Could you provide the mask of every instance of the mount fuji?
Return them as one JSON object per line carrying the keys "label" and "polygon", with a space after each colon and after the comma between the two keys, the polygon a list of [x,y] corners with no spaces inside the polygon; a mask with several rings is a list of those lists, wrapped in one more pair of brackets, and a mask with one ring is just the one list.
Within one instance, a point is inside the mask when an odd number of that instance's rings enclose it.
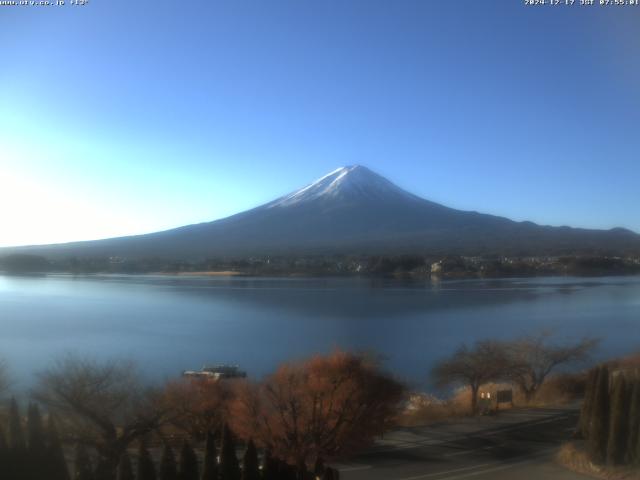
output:
{"label": "mount fuji", "polygon": [[528,222],[516,222],[502,217],[454,209],[423,199],[404,190],[364,166],[349,166],[337,169],[305,187],[259,207],[219,220],[143,235],[64,244],[0,249],[0,253],[30,253],[52,257],[94,257],[117,256],[127,258],[156,257],[182,259],[199,259],[218,256],[341,254],[392,254],[415,253],[423,254],[504,255],[527,256],[573,254],[640,254],[640,235],[625,229],[599,230],[543,226]]}

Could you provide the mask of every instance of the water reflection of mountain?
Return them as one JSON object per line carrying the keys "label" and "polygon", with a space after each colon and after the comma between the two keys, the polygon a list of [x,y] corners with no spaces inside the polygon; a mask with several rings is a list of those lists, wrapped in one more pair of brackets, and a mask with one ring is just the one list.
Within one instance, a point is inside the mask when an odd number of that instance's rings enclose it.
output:
{"label": "water reflection of mountain", "polygon": [[211,362],[239,363],[256,378],[273,370],[280,362],[328,351],[336,347],[355,350],[374,350],[388,357],[387,366],[397,374],[421,385],[428,381],[428,371],[435,362],[451,354],[461,343],[486,338],[509,338],[551,328],[562,340],[589,334],[603,338],[599,356],[617,355],[637,349],[636,335],[640,308],[640,277],[594,279],[554,278],[444,281],[436,284],[375,278],[245,278],[153,276],[86,276],[52,275],[44,278],[0,277],[0,320],[4,334],[0,340],[0,351],[20,378],[27,379],[58,355],[70,350],[105,357],[132,356],[152,379]]}
{"label": "water reflection of mountain", "polygon": [[382,317],[395,317],[415,314],[426,311],[432,312],[459,309],[472,309],[512,303],[534,301],[545,295],[571,295],[581,290],[606,285],[622,285],[629,282],[625,279],[597,280],[545,278],[536,279],[470,280],[431,282],[380,278],[320,278],[212,277],[141,276],[137,277],[113,276],[109,277],[96,277],[115,282],[137,282],[162,289],[165,295],[185,295],[205,301],[212,300],[244,305],[259,310],[285,310],[302,316],[363,318]]}

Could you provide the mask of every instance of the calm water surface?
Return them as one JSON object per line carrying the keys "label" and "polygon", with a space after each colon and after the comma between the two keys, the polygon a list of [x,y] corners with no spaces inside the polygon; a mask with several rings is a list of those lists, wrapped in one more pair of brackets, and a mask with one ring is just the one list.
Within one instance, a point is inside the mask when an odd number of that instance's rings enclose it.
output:
{"label": "calm water surface", "polygon": [[427,373],[435,361],[451,353],[461,343],[483,338],[507,338],[551,328],[562,339],[589,334],[604,338],[597,355],[601,358],[640,350],[640,277],[597,278],[551,278],[417,282],[354,278],[335,279],[142,276],[82,276],[52,275],[40,277],[0,276],[0,356],[8,361],[17,384],[27,387],[36,373],[64,352],[86,353],[101,358],[124,356],[135,359],[149,379],[160,379],[178,374],[184,369],[196,369],[206,363],[238,363],[256,378],[270,372],[279,362],[335,348],[374,350],[387,356],[387,367],[414,384],[428,388]]}

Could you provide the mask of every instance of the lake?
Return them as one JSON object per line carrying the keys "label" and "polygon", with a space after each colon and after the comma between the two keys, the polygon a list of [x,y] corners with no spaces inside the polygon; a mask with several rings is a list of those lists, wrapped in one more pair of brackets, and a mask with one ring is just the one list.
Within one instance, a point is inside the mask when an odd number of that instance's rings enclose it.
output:
{"label": "lake", "polygon": [[7,359],[17,388],[27,388],[36,374],[66,352],[88,354],[98,358],[127,357],[135,360],[148,380],[160,380],[209,363],[237,363],[254,378],[271,372],[280,362],[338,348],[375,351],[386,356],[385,366],[415,386],[429,388],[428,372],[435,362],[453,352],[462,343],[484,338],[507,338],[552,329],[559,339],[574,339],[585,334],[603,337],[596,355],[597,359],[640,351],[640,277],[576,278],[542,278],[429,282],[362,278],[274,278],[104,275],[94,276],[49,275],[40,277],[0,276],[0,357]]}

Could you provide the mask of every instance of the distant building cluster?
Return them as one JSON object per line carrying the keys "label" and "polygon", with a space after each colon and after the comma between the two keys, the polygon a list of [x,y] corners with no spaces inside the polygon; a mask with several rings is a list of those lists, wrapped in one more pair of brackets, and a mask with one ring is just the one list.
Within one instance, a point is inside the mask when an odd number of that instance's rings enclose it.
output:
{"label": "distant building cluster", "polygon": [[562,275],[624,274],[640,272],[640,258],[634,257],[621,257],[595,256],[538,256],[508,257],[448,256],[431,263],[429,271],[432,277],[498,277],[521,276]]}

